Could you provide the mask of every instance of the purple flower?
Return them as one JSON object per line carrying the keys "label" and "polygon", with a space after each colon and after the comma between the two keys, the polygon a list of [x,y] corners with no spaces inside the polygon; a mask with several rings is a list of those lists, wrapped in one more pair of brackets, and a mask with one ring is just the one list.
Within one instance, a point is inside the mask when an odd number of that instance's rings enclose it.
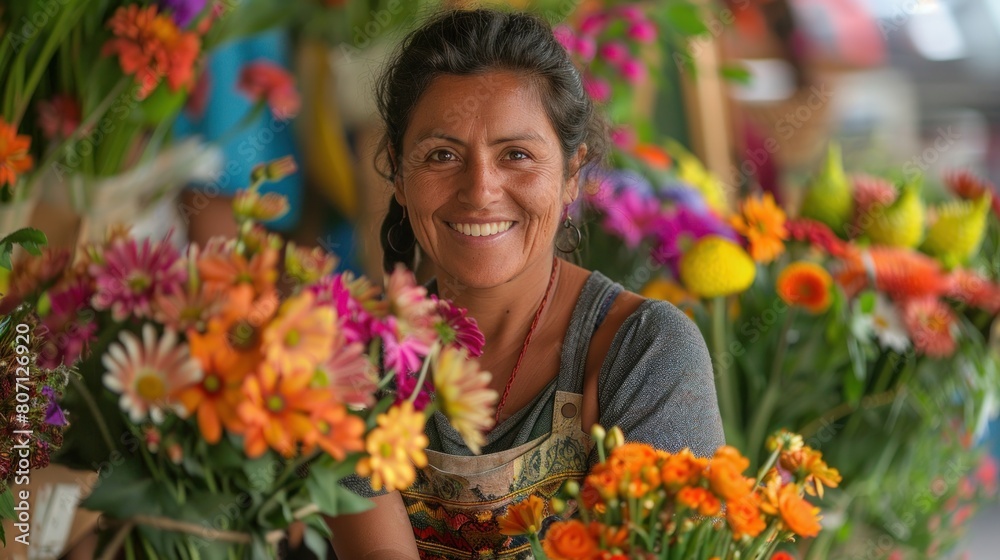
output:
{"label": "purple flower", "polygon": [[628,248],[636,248],[642,240],[654,232],[654,226],[658,223],[661,216],[659,201],[652,197],[640,193],[634,190],[624,190],[607,205],[602,226],[611,233],[620,236]]}
{"label": "purple flower", "polygon": [[658,192],[660,198],[671,203],[673,205],[686,207],[698,213],[703,213],[709,210],[707,205],[701,192],[684,184],[678,183],[663,186]]}
{"label": "purple flower", "polygon": [[685,206],[679,206],[671,213],[662,217],[655,226],[655,235],[657,243],[653,253],[654,259],[663,264],[671,266],[676,271],[681,255],[697,240],[709,235],[719,235],[727,238],[735,242],[739,242],[739,238],[731,228],[711,212],[699,212]]}
{"label": "purple flower", "polygon": [[48,403],[44,419],[44,424],[59,426],[65,426],[67,423],[65,416],[63,412],[56,401],[56,395],[54,390],[50,387],[47,386],[42,389],[42,394],[48,398]]}
{"label": "purple flower", "polygon": [[178,27],[185,28],[204,8],[207,0],[161,0],[161,4],[165,11],[171,12],[173,18]]}

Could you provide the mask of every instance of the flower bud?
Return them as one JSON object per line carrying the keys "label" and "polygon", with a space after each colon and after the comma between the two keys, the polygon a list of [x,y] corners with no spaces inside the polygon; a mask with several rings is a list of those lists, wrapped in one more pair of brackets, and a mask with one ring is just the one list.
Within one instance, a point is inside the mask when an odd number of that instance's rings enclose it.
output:
{"label": "flower bud", "polygon": [[575,498],[580,495],[580,486],[578,482],[574,480],[568,480],[564,485],[564,491],[569,497]]}

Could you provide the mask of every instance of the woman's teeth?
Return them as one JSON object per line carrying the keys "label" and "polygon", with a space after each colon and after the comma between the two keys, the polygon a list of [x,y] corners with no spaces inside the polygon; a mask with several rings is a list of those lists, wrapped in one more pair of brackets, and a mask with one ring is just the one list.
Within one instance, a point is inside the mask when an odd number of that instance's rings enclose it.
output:
{"label": "woman's teeth", "polygon": [[465,224],[449,223],[448,225],[453,229],[465,235],[474,237],[485,236],[491,236],[509,230],[513,224],[512,221],[499,222],[483,224]]}

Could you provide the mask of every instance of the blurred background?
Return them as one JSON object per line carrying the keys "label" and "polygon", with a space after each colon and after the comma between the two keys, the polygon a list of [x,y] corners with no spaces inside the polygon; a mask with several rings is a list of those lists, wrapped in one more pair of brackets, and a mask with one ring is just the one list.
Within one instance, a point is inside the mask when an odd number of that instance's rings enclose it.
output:
{"label": "blurred background", "polygon": [[[0,138],[0,158],[9,158],[0,204],[0,234],[30,223],[46,232],[52,245],[67,247],[103,237],[109,224],[126,222],[140,235],[202,244],[215,235],[234,235],[231,197],[248,183],[253,167],[284,156],[294,157],[298,170],[264,189],[286,195],[290,211],[267,224],[301,246],[318,246],[339,256],[338,268],[381,278],[378,236],[390,190],[373,163],[380,136],[373,86],[384,61],[408,29],[441,7],[471,7],[473,3],[393,0],[164,0],[137,4],[157,7],[173,21],[170,38],[153,40],[137,18],[124,16],[107,23],[117,2],[15,0],[1,2],[4,138],[29,139],[34,166],[14,165],[12,141]],[[846,170],[905,179],[925,176],[924,197],[942,200],[948,188],[939,178],[959,168],[972,172],[995,192],[1000,173],[1000,0],[653,0],[635,3],[591,0],[512,1],[474,4],[535,11],[553,24],[585,74],[589,92],[607,112],[617,148],[627,151],[646,145],[666,146],[668,162],[688,153],[702,162],[729,202],[749,193],[770,192],[783,206],[796,207],[833,141],[841,147]],[[921,531],[893,532],[887,515],[872,513],[868,528],[851,527],[851,509],[829,515],[831,540],[844,548],[830,558],[995,558],[1000,547],[1000,509],[995,500],[996,465],[977,470],[967,479],[994,496],[970,523],[972,509],[943,511]],[[588,32],[603,11],[630,6],[645,12],[653,28],[601,31],[625,40],[642,65],[618,67],[606,36]],[[1000,458],[1000,425],[984,426],[998,406],[991,400],[969,445]],[[168,59],[158,75],[130,77],[145,57]],[[643,285],[623,272],[615,279],[638,291]],[[910,504],[894,510],[901,518]],[[892,534],[889,547],[879,537]],[[940,527],[945,514],[952,527]]]}

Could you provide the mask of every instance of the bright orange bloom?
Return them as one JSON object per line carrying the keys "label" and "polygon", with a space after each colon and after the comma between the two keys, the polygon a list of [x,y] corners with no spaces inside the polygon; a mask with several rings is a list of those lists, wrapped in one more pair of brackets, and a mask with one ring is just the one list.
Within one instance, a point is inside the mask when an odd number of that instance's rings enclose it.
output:
{"label": "bright orange bloom", "polygon": [[535,533],[539,532],[544,518],[545,500],[532,493],[528,498],[508,507],[504,514],[497,518],[501,534],[513,536]]}
{"label": "bright orange bloom", "polygon": [[758,505],[759,499],[755,494],[750,494],[739,500],[732,502],[727,502],[726,517],[732,531],[734,540],[740,540],[743,536],[756,537],[767,527]]}
{"label": "bright orange bloom", "polygon": [[330,406],[329,392],[310,388],[311,372],[279,372],[268,364],[264,364],[257,373],[247,378],[244,383],[244,401],[239,404],[238,413],[245,426],[243,435],[246,455],[252,458],[260,456],[269,447],[287,457],[295,456],[297,445],[314,429],[310,418],[319,407]]}
{"label": "bright orange bloom", "polygon": [[278,316],[263,331],[263,349],[267,362],[282,371],[292,371],[307,370],[312,373],[317,366],[331,357],[333,350],[330,341],[334,339],[338,331],[335,312],[330,306],[314,306],[314,296],[308,292],[304,292],[285,301],[282,305]]}
{"label": "bright orange bloom", "polygon": [[428,439],[424,432],[425,417],[422,412],[416,410],[408,400],[375,417],[377,426],[370,432],[365,443],[365,449],[369,455],[361,459],[355,468],[358,475],[370,477],[372,488],[379,491],[383,486],[391,490],[405,489],[410,486],[415,478],[414,466],[423,467],[428,463],[424,449],[428,446]]}
{"label": "bright orange bloom", "polygon": [[270,247],[263,247],[248,260],[225,245],[210,244],[204,251],[198,262],[198,271],[207,292],[224,291],[235,285],[246,284],[252,285],[257,296],[272,293],[277,275],[278,251]]}
{"label": "bright orange bloom", "polygon": [[996,283],[981,275],[966,269],[954,269],[948,277],[949,287],[947,295],[971,306],[982,309],[993,315],[1000,314],[1000,284]]}
{"label": "bright orange bloom", "polygon": [[955,333],[957,329],[957,321],[953,311],[948,305],[936,298],[929,297],[909,300],[905,303],[902,310],[902,318],[915,348],[930,357],[941,358],[951,356],[957,348]]}
{"label": "bright orange bloom", "polygon": [[215,444],[221,439],[223,427],[236,434],[244,429],[236,411],[243,399],[242,382],[245,375],[249,370],[242,370],[231,365],[238,362],[231,359],[228,353],[219,351],[219,344],[209,336],[202,336],[189,330],[189,346],[192,356],[200,362],[204,375],[199,383],[184,389],[177,395],[177,399],[185,406],[189,413],[197,413],[198,427],[203,437],[208,443]]}
{"label": "bright orange bloom", "polygon": [[33,158],[28,152],[31,142],[31,137],[27,135],[18,135],[15,127],[0,119],[0,187],[7,185],[13,186],[17,181],[18,176],[31,170],[34,164]]}
{"label": "bright orange bloom", "polygon": [[118,8],[107,24],[113,35],[102,47],[102,55],[117,55],[123,72],[127,75],[134,75],[140,87],[139,99],[147,97],[165,77],[170,88],[175,91],[192,83],[194,78],[193,68],[200,51],[200,40],[196,33],[181,31],[170,16],[157,13],[159,7],[152,5],[144,8],[134,4]]}
{"label": "bright orange bloom", "polygon": [[607,463],[601,463],[594,467],[585,479],[581,494],[583,501],[590,507],[599,502],[598,498],[602,501],[608,501],[618,496],[621,480],[614,470],[609,467]]}
{"label": "bright orange bloom", "polygon": [[708,460],[695,456],[686,448],[680,452],[669,457],[661,467],[661,476],[664,485],[673,491],[685,486],[694,486],[700,481],[705,470],[708,465]]}
{"label": "bright orange bloom", "polygon": [[607,461],[613,471],[620,476],[627,472],[633,478],[638,478],[645,467],[656,465],[658,457],[653,448],[647,444],[639,443],[626,443],[615,448],[611,453]]}
{"label": "bright orange bloom", "polygon": [[718,449],[709,464],[707,476],[711,489],[717,495],[728,502],[738,501],[750,494],[754,482],[741,474],[749,467],[749,461],[740,454],[734,447],[724,446]]}
{"label": "bright orange bloom", "polygon": [[807,493],[823,498],[824,486],[835,489],[841,481],[841,477],[837,469],[830,468],[822,459],[822,453],[809,447],[804,447],[794,451],[780,453],[779,462],[782,468],[794,474],[796,479],[803,482]]}
{"label": "bright orange bloom", "polygon": [[820,510],[812,505],[803,498],[794,484],[788,484],[781,489],[779,495],[779,509],[782,520],[789,530],[802,537],[815,537],[821,529],[818,514]]}
{"label": "bright orange bloom", "polygon": [[277,305],[277,296],[274,294],[254,300],[252,287],[244,285],[229,290],[224,298],[225,303],[219,315],[210,319],[205,333],[199,333],[192,330],[187,331],[189,342],[193,348],[204,348],[203,356],[211,355],[215,365],[203,359],[202,366],[209,369],[214,367],[240,380],[251,371],[256,369],[263,359],[263,355],[260,350],[262,327],[272,316]]}
{"label": "bright orange bloom", "polygon": [[911,250],[887,247],[871,247],[865,251],[853,250],[848,252],[843,261],[843,268],[837,276],[837,280],[851,297],[869,285],[869,267],[873,273],[875,280],[875,288],[886,293],[895,300],[903,300],[925,296],[939,296],[947,290],[948,284],[939,264],[936,260],[928,256]]}
{"label": "bright orange bloom", "polygon": [[771,193],[766,193],[760,197],[748,197],[741,203],[741,214],[730,217],[730,223],[736,231],[748,239],[750,246],[750,255],[755,261],[765,263],[772,261],[784,252],[785,248],[784,241],[788,239],[788,232],[785,226],[786,214],[776,203]]}
{"label": "bright orange bloom", "polygon": [[685,487],[680,490],[677,495],[677,501],[692,510],[696,511],[702,515],[709,516],[717,515],[721,510],[721,501],[710,491],[702,487]]}
{"label": "bright orange bloom", "polygon": [[789,553],[784,551],[777,551],[772,555],[770,560],[795,560],[795,557]]}
{"label": "bright orange bloom", "polygon": [[670,168],[672,161],[669,154],[661,147],[651,144],[638,144],[631,150],[634,156],[654,169],[665,170]]}
{"label": "bright orange bloom", "polygon": [[282,67],[266,60],[257,60],[244,66],[241,70],[238,83],[238,89],[256,102],[266,101],[274,116],[281,120],[289,120],[298,114],[301,104],[301,100],[292,75]]}
{"label": "bright orange bloom", "polygon": [[317,445],[336,460],[343,461],[347,453],[364,450],[364,441],[365,423],[363,419],[355,415],[349,413],[343,404],[333,401],[332,397],[326,404],[314,410],[309,420],[315,428],[307,433],[303,439],[303,453],[308,454]]}
{"label": "bright orange bloom", "polygon": [[776,282],[776,290],[781,299],[791,306],[800,306],[815,314],[821,313],[827,309],[832,301],[831,292],[832,278],[825,268],[817,264],[803,261],[797,261],[785,267],[779,275]]}
{"label": "bright orange bloom", "polygon": [[589,559],[598,552],[598,542],[583,523],[577,520],[555,522],[551,525],[542,544],[544,552],[548,555],[551,560],[574,560]]}

